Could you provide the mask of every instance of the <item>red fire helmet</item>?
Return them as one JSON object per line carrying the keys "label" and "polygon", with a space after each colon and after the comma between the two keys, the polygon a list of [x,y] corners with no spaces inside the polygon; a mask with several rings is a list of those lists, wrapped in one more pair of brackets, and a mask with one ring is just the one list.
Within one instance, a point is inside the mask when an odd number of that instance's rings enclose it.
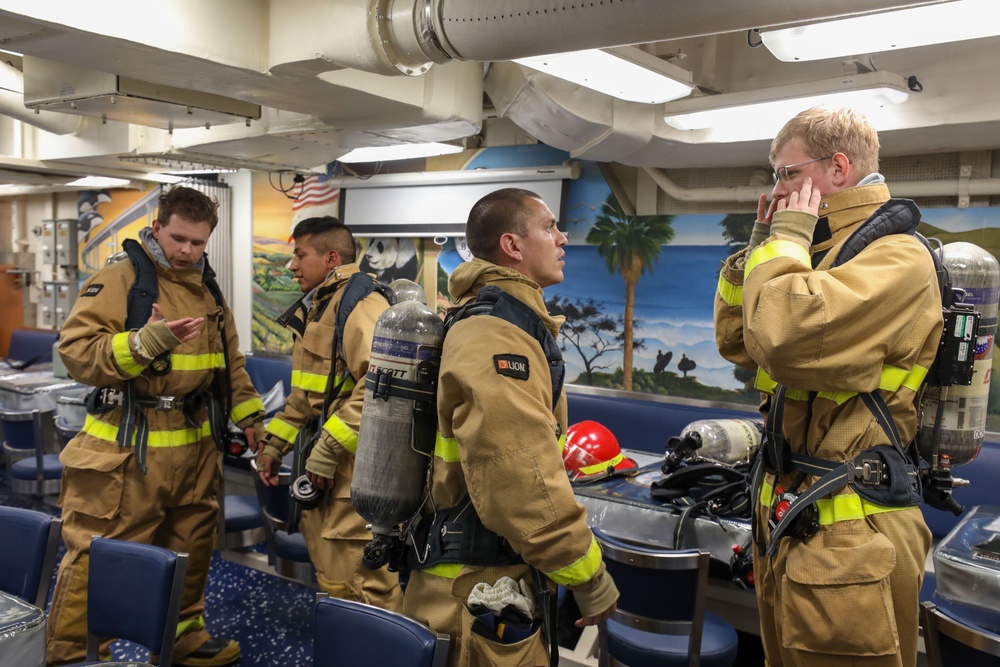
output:
{"label": "red fire helmet", "polygon": [[589,482],[607,478],[613,475],[634,473],[638,468],[638,464],[633,460],[624,456],[616,438],[606,427],[595,421],[588,420],[577,423],[568,427],[563,454],[564,465],[572,481],[578,483]]}

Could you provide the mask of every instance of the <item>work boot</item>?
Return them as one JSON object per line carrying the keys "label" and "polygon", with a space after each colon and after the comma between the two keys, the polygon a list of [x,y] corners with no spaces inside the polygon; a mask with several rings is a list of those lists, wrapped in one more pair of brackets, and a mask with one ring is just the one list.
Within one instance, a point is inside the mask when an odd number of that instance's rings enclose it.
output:
{"label": "work boot", "polygon": [[198,648],[184,656],[174,658],[173,663],[176,667],[222,667],[230,665],[238,660],[241,654],[239,645],[235,640],[215,637],[211,637],[202,644]]}

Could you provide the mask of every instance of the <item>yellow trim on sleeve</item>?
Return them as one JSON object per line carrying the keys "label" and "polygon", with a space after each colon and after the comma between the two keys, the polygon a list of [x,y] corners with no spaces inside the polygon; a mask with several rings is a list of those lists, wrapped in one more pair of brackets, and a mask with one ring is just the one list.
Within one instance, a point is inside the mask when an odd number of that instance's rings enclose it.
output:
{"label": "yellow trim on sleeve", "polygon": [[116,362],[122,371],[130,375],[137,376],[143,372],[144,367],[135,360],[130,349],[129,338],[131,332],[123,332],[114,335],[112,338],[112,351]]}
{"label": "yellow trim on sleeve", "polygon": [[289,443],[293,443],[298,435],[300,429],[285,421],[276,417],[270,420],[266,428],[267,432],[276,436]]}
{"label": "yellow trim on sleeve", "polygon": [[451,463],[460,461],[457,439],[453,437],[444,437],[438,432],[436,436],[434,455],[446,462]]}
{"label": "yellow trim on sleeve", "polygon": [[795,260],[807,267],[811,267],[811,259],[807,249],[795,242],[782,239],[777,239],[758,246],[750,254],[745,265],[744,274],[745,280],[757,266],[777,258],[787,257]]}
{"label": "yellow trim on sleeve", "polygon": [[231,417],[234,422],[238,423],[243,419],[256,413],[265,414],[265,409],[264,405],[260,397],[255,397],[242,402],[234,407],[231,413]]}
{"label": "yellow trim on sleeve", "polygon": [[722,273],[720,273],[718,285],[718,292],[723,301],[728,305],[732,307],[742,305],[742,285],[737,285],[726,279]]}
{"label": "yellow trim on sleeve", "polygon": [[587,554],[568,566],[545,574],[557,584],[566,585],[579,585],[592,579],[599,569],[602,561],[602,553],[599,545],[594,537],[588,550]]}
{"label": "yellow trim on sleeve", "polygon": [[324,425],[324,430],[332,436],[339,444],[352,453],[356,453],[358,440],[357,434],[345,423],[336,415],[331,415]]}

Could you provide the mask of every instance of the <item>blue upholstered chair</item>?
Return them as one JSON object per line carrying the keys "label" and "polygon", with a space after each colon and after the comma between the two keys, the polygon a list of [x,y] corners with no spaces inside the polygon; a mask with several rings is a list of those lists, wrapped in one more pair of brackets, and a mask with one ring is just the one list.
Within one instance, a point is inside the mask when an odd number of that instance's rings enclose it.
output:
{"label": "blue upholstered chair", "polygon": [[289,533],[288,531],[292,500],[290,496],[291,470],[283,464],[279,472],[279,484],[275,486],[266,486],[260,481],[255,462],[252,467],[254,478],[254,483],[267,535],[267,546],[268,560],[278,574],[317,587],[315,571],[310,559],[303,535],[299,532]]}
{"label": "blue upholstered chair", "polygon": [[87,609],[87,661],[97,661],[100,641],[110,638],[121,638],[141,645],[159,656],[159,667],[171,667],[173,648],[184,580],[187,569],[188,555],[153,545],[96,537],[91,540]]}
{"label": "blue upholstered chair", "polygon": [[222,494],[219,499],[221,521],[223,529],[221,539],[220,547],[227,549],[243,549],[255,544],[265,542],[267,538],[267,530],[257,495],[230,495]]}
{"label": "blue upholstered chair", "polygon": [[445,666],[450,638],[437,633],[420,623],[401,614],[358,602],[328,597],[321,593],[315,608],[315,630],[313,662],[316,667],[354,667],[367,664],[373,667],[441,667]]}
{"label": "blue upholstered chair", "polygon": [[60,492],[63,467],[57,454],[46,454],[45,449],[52,440],[53,432],[53,412],[40,410],[18,411],[0,409],[0,421],[2,421],[5,435],[5,453],[7,457],[10,488],[13,492],[41,496],[56,494]]}
{"label": "blue upholstered chair", "polygon": [[1000,635],[966,622],[944,609],[938,607],[932,602],[926,601],[921,604],[921,620],[928,667],[1000,667]]}
{"label": "blue upholstered chair", "polygon": [[62,520],[43,512],[7,506],[0,506],[0,533],[4,545],[0,552],[0,590],[17,597],[44,610],[47,602],[52,577],[56,562],[56,555],[60,539]]}
{"label": "blue upholstered chair", "polygon": [[737,657],[738,637],[731,624],[705,611],[710,554],[695,549],[678,551],[634,545],[609,536],[595,527],[594,532],[603,550],[604,561],[620,592],[618,607],[609,620],[599,625],[599,662],[601,666],[624,665],[631,667],[662,667],[670,665],[725,667],[731,666]]}

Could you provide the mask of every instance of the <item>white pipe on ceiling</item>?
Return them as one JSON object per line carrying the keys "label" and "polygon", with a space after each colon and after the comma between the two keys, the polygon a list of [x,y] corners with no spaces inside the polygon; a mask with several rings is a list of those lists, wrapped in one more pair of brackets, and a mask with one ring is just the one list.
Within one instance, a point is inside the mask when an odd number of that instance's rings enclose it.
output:
{"label": "white pipe on ceiling", "polygon": [[[770,194],[772,185],[698,188],[690,188],[678,185],[661,168],[642,168],[664,193],[674,200],[688,202],[755,202],[761,194]],[[891,181],[887,183],[893,196],[901,197],[966,196],[979,196],[1000,195],[1000,178],[912,181]]]}
{"label": "white pipe on ceiling", "polygon": [[53,112],[43,111],[36,112],[26,108],[24,104],[23,91],[23,73],[5,62],[0,61],[0,113],[48,132],[60,135],[74,134],[80,130],[85,121],[83,117]]}

